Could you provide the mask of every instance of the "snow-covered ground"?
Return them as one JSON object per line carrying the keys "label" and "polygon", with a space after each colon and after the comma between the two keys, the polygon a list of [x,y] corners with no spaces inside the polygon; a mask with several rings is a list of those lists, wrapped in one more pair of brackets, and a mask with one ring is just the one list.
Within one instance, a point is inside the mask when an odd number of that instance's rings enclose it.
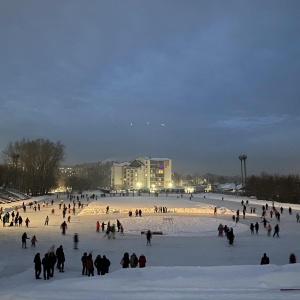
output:
{"label": "snow-covered ground", "polygon": [[[241,197],[227,196],[216,194],[196,194],[190,201],[189,194],[182,197],[168,194],[156,197],[152,195],[132,196],[98,197],[98,201],[82,201],[85,205],[81,211],[76,208],[76,215],[72,215],[65,237],[61,234],[60,225],[63,219],[57,204],[63,199],[65,203],[69,203],[65,195],[34,198],[41,204],[41,212],[28,209],[25,214],[20,208],[20,213],[23,218],[29,217],[30,221],[29,228],[9,227],[0,226],[0,299],[122,299],[126,297],[130,299],[294,299],[299,297],[300,281],[300,264],[287,264],[291,251],[300,256],[299,241],[300,234],[295,215],[300,209],[298,205],[283,204],[284,212],[281,217],[280,226],[280,238],[267,237],[266,231],[260,223],[259,235],[251,235],[249,228],[250,222],[261,222],[261,207],[267,202],[271,208],[271,202],[250,199],[245,220],[241,218],[237,224],[232,221],[232,216],[238,208],[242,212]],[[47,281],[34,279],[33,257],[38,252],[43,256],[53,244],[57,247],[63,245],[66,258],[65,273],[56,272],[53,278]],[[81,257],[84,252],[91,252],[94,259],[98,254],[107,256],[111,262],[110,273],[104,276],[85,277],[81,275]],[[124,236],[117,233],[116,239],[103,238],[104,232],[96,233],[95,221],[116,223],[118,218],[124,227]],[[143,269],[122,269],[120,263],[124,252],[142,254],[147,257],[147,266]],[[225,237],[217,237],[217,228],[220,223],[233,228],[236,238],[233,246],[229,246]],[[21,248],[21,236],[25,230],[29,237],[36,235],[38,241],[36,247]],[[153,236],[152,245],[147,247],[145,236],[140,232],[147,229],[164,232],[162,236]],[[268,254],[271,264],[267,266],[260,266],[260,260],[264,252]],[[79,250],[73,249],[73,233],[79,233]],[[134,216],[136,208],[143,211],[142,217],[128,217],[128,211],[132,210]],[[154,206],[167,207],[168,213],[154,213]],[[10,210],[20,203],[2,205],[6,210]],[[278,223],[267,214],[267,219],[273,227]],[[43,223],[48,214],[50,219],[48,227]],[[250,207],[256,207],[256,214],[250,214]],[[289,215],[287,209],[291,205],[294,214]],[[106,206],[110,206],[110,214],[105,214]],[[47,208],[42,206],[43,200],[49,203]],[[212,213],[217,205],[217,214]],[[274,203],[278,209],[281,203]],[[54,207],[55,215],[50,214]],[[49,204],[53,198],[54,205]]]}

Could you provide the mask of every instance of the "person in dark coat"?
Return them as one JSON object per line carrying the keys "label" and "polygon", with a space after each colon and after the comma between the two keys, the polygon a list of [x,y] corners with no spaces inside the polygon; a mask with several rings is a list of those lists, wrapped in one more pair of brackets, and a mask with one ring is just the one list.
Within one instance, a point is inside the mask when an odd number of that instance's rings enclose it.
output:
{"label": "person in dark coat", "polygon": [[99,275],[103,272],[101,272],[103,268],[102,263],[102,257],[99,255],[98,254],[94,262],[94,266],[96,267],[97,271],[97,275]]}
{"label": "person in dark coat", "polygon": [[109,268],[111,264],[110,260],[105,256],[107,255],[103,255],[102,262],[103,268],[101,270],[101,275],[106,275],[104,274],[109,273]]}
{"label": "person in dark coat", "polygon": [[289,263],[292,264],[296,263],[296,257],[294,253],[291,253],[289,257]]}
{"label": "person in dark coat", "polygon": [[60,228],[62,229],[62,234],[65,235],[66,234],[67,224],[65,221],[61,224]]}
{"label": "person in dark coat", "polygon": [[26,227],[28,227],[30,222],[29,218],[27,217],[25,221]]}
{"label": "person in dark coat", "polygon": [[44,280],[49,279],[50,279],[50,268],[49,263],[48,254],[47,252],[42,260],[43,270],[43,272]]}
{"label": "person in dark coat", "polygon": [[138,259],[135,253],[133,253],[130,257],[130,267],[132,268],[136,268],[138,264]]}
{"label": "person in dark coat", "polygon": [[94,276],[94,266],[93,261],[92,254],[90,253],[87,258],[87,263],[86,261],[87,266],[88,276],[90,277],[91,275]]}
{"label": "person in dark coat", "polygon": [[139,266],[140,268],[144,268],[146,265],[146,259],[145,255],[141,254],[143,255],[140,255],[139,260]]}
{"label": "person in dark coat", "polygon": [[78,246],[77,248],[79,240],[78,235],[79,234],[75,233],[73,238],[74,242],[74,249],[78,249]]}
{"label": "person in dark coat", "polygon": [[274,230],[273,238],[276,234],[279,239],[279,225],[277,225],[279,224],[275,225]]}
{"label": "person in dark coat", "polygon": [[27,248],[26,244],[26,240],[30,238],[27,237],[27,233],[25,231],[22,236],[22,248]]}
{"label": "person in dark coat", "polygon": [[126,252],[121,260],[120,264],[122,265],[122,268],[128,268],[130,264],[129,254],[130,253]]}
{"label": "person in dark coat", "polygon": [[52,277],[54,276],[54,272],[56,261],[57,260],[56,256],[54,252],[54,249],[53,251],[49,251],[48,253],[48,257],[49,271],[50,269],[49,274],[49,276]]}
{"label": "person in dark coat", "polygon": [[82,275],[87,275],[87,264],[86,266],[87,260],[87,252],[84,252],[83,256],[81,257],[82,265]]}
{"label": "person in dark coat", "polygon": [[267,225],[267,223],[269,223],[266,219],[265,217],[262,221],[262,222],[259,223],[263,223],[264,227],[265,229]]}
{"label": "person in dark coat", "polygon": [[261,265],[264,265],[269,264],[269,258],[266,254],[265,252],[261,260]]}
{"label": "person in dark coat", "polygon": [[227,238],[230,245],[233,245],[234,237],[233,228],[230,228],[230,229],[227,234]]}
{"label": "person in dark coat", "polygon": [[57,259],[57,263],[59,270],[59,272],[64,272],[64,267],[65,257],[63,249],[63,247],[61,244],[60,246],[57,250],[56,253]]}
{"label": "person in dark coat", "polygon": [[147,246],[148,244],[151,245],[151,241],[152,235],[150,230],[148,230],[146,234]]}
{"label": "person in dark coat", "polygon": [[37,279],[41,279],[40,276],[41,272],[41,268],[42,262],[41,263],[40,253],[37,253],[35,256],[33,261],[35,265],[35,278]]}

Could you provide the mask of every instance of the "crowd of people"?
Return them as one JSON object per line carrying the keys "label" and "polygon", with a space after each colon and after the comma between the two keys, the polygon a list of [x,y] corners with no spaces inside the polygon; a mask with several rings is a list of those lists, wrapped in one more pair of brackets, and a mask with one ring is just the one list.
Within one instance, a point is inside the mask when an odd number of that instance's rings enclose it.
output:
{"label": "crowd of people", "polygon": [[[280,222],[280,217],[284,211],[283,207],[281,206],[277,209],[274,205],[273,201],[272,206],[269,212],[270,220],[268,221],[266,217],[269,209],[268,203],[262,206],[262,210],[261,217],[262,221],[258,221],[254,224],[252,221],[250,224],[250,231],[253,236],[255,232],[257,236],[259,233],[260,223],[262,223],[265,230],[266,228],[267,236],[271,236],[279,238],[279,234],[280,228],[278,223],[274,226],[273,231],[273,236],[272,233],[272,227],[270,223],[274,214],[277,222]],[[229,229],[226,225],[219,224],[217,231],[218,231],[218,236],[226,236],[229,243],[232,245],[234,240],[234,236],[232,228]],[[246,202],[242,199],[241,204],[243,208],[243,218],[246,219],[246,213],[249,203],[248,199]],[[238,209],[235,215],[232,216],[232,220],[237,223],[239,222],[239,218],[240,210]],[[256,207],[252,206],[250,208],[250,214],[256,213]],[[299,213],[296,213],[296,222],[299,223],[300,221],[300,217]],[[292,215],[292,208],[289,206],[288,211],[289,215]],[[217,208],[215,205],[214,210],[214,215],[216,215]],[[223,201],[223,196],[222,199]]]}
{"label": "crowd of people", "polygon": [[[42,271],[45,280],[50,279],[54,274],[54,266],[56,265],[59,272],[64,272],[64,265],[65,259],[62,245],[54,252],[53,246],[44,256],[42,260],[39,252],[34,256],[35,276],[39,280]],[[110,262],[105,255],[97,255],[94,260],[92,253],[85,252],[81,259],[82,263],[82,274],[87,276],[103,275],[109,272]],[[280,217],[283,213],[283,208],[275,209],[274,204],[269,214],[271,219],[267,220],[267,212],[269,209],[268,204],[262,206],[262,210],[261,221],[250,224],[250,228],[251,234],[259,233],[260,222],[267,231],[267,235],[271,236],[272,227],[270,223],[274,214],[278,223],[280,221]],[[115,239],[116,231],[124,235],[124,229],[119,219],[117,219],[115,224],[96,221],[96,232],[105,232],[104,237]],[[71,202],[67,205],[61,199],[58,207],[62,212],[63,220],[69,214],[68,222],[70,222],[70,213],[75,214],[77,204],[79,209],[83,207],[82,199],[83,195],[75,197],[71,195],[67,197]],[[138,267],[143,268],[146,264],[146,258],[143,254],[138,257],[134,252],[130,257],[127,251],[125,252],[121,261],[122,268],[134,268]],[[6,212],[3,216],[3,210],[0,211],[0,220],[2,215],[3,226],[8,223],[22,227],[23,218],[21,217],[18,208],[10,212]],[[235,238],[233,228],[220,224],[218,228],[218,235],[227,237],[229,245],[233,245]],[[28,204],[29,208],[35,211],[40,211],[41,205],[35,201]],[[22,248],[26,249],[29,238],[25,231],[22,235]],[[62,235],[66,235],[66,230],[69,228],[65,219],[60,226]],[[146,236],[146,244],[151,246],[152,234],[149,230],[145,232]],[[163,213],[167,212],[167,208],[154,206],[154,213]],[[279,237],[279,224],[275,224],[273,231],[273,237]],[[74,244],[74,249],[78,249],[79,238],[77,233],[73,236]],[[243,218],[245,218],[249,203],[242,202],[243,210]],[[31,246],[35,247],[37,242],[37,238],[34,234],[31,239]],[[142,217],[142,209],[135,209],[135,217]],[[296,256],[292,253],[290,256],[290,263],[296,263]],[[266,264],[269,259],[265,254],[260,264]],[[237,223],[239,219],[239,210],[236,211],[235,220]],[[26,227],[29,227],[30,220],[26,216],[25,221]],[[44,225],[49,225],[49,216],[47,214]],[[256,208],[252,206],[249,213],[252,214],[256,212]],[[298,212],[296,215],[296,221],[299,222],[300,218]],[[26,206],[23,202],[23,210],[26,214]],[[292,210],[290,207],[288,210],[289,215],[292,215]],[[106,213],[109,213],[109,206],[106,206]],[[48,206],[48,203],[43,202],[43,207]],[[51,200],[51,206],[54,206],[54,200]],[[73,200],[73,208],[71,204]]]}

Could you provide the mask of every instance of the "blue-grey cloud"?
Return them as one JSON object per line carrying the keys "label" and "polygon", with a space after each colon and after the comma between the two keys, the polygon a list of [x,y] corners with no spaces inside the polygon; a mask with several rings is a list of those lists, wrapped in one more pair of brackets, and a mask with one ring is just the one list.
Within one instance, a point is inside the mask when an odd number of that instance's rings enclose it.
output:
{"label": "blue-grey cloud", "polygon": [[257,173],[261,171],[295,173],[299,172],[298,157],[299,142],[298,135],[300,108],[299,62],[300,42],[299,34],[300,24],[298,13],[300,8],[299,1],[225,1],[161,1],[157,2],[125,1],[104,2],[92,1],[5,1],[0,2],[0,88],[1,92],[0,103],[0,149],[4,149],[8,142],[26,138],[44,137],[60,141],[66,145],[67,163],[104,160],[111,157],[122,160],[141,155],[169,157],[173,158],[175,170],[186,172],[214,172],[230,174],[239,173],[238,154],[247,152],[250,172]]}

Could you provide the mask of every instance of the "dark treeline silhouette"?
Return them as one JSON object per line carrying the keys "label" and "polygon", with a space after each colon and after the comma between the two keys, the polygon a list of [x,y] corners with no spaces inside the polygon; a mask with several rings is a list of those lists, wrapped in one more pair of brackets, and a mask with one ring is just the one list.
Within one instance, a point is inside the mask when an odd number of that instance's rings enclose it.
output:
{"label": "dark treeline silhouette", "polygon": [[261,176],[256,176],[252,175],[247,178],[245,191],[247,196],[255,195],[259,199],[271,200],[286,203],[291,203],[300,204],[300,180],[299,175],[270,175],[266,173],[262,173]]}
{"label": "dark treeline silhouette", "polygon": [[73,190],[84,191],[82,190],[96,189],[99,187],[110,187],[110,175],[112,162],[107,162],[103,163],[98,161],[97,163],[91,163],[79,164],[72,167],[72,174],[61,174],[62,178],[61,178],[65,185]]}
{"label": "dark treeline silhouette", "polygon": [[59,171],[59,167],[64,156],[64,146],[59,142],[54,143],[47,139],[26,140],[25,139],[15,142],[10,142],[3,152],[4,162],[0,169],[0,184],[4,187],[8,187],[16,189],[22,192],[33,196],[46,194],[53,188],[57,186]]}

